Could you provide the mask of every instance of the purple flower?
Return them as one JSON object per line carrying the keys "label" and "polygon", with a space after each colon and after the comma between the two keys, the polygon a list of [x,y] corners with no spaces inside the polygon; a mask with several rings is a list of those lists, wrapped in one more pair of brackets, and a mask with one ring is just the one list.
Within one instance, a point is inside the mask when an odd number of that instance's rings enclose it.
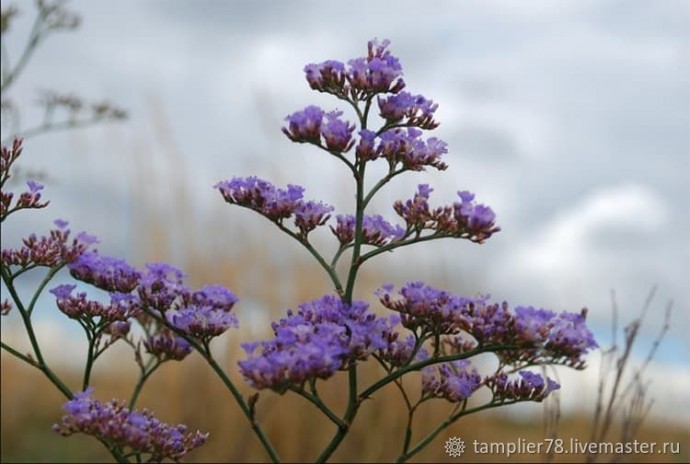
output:
{"label": "purple flower", "polygon": [[427,99],[421,95],[413,95],[407,92],[402,92],[385,98],[378,97],[378,101],[380,112],[380,116],[386,120],[389,124],[396,123],[402,123],[409,126],[414,126],[429,130],[435,129],[439,124],[433,120],[433,114],[439,106],[432,101]]}
{"label": "purple flower", "polygon": [[77,286],[73,284],[62,284],[48,291],[51,293],[59,300],[65,300],[70,298],[72,293]]}
{"label": "purple flower", "polygon": [[429,358],[429,352],[423,347],[417,347],[417,340],[413,335],[409,335],[403,340],[400,339],[398,333],[391,333],[388,343],[385,349],[380,351],[378,355],[381,359],[387,362],[392,366],[397,367],[403,366],[412,361],[413,354],[415,361],[422,361]]}
{"label": "purple flower", "polygon": [[151,354],[162,359],[182,360],[190,353],[192,349],[190,344],[183,338],[178,336],[168,329],[162,329],[157,332],[148,336],[144,340],[144,345],[147,351]]}
{"label": "purple flower", "polygon": [[322,126],[322,132],[326,147],[331,151],[341,153],[349,151],[354,143],[352,140],[352,136],[355,126],[347,122],[340,120],[339,117],[343,114],[342,111],[334,111],[326,114],[326,124]]}
{"label": "purple flower", "polygon": [[439,170],[447,170],[447,165],[441,161],[441,156],[447,152],[447,147],[445,142],[433,137],[425,141],[421,139],[422,131],[413,127],[405,129],[396,128],[385,131],[379,137],[380,142],[376,152],[387,159],[391,167],[401,164],[404,170],[424,171],[426,166],[434,167]]}
{"label": "purple flower", "polygon": [[417,191],[412,199],[408,200],[404,204],[400,201],[396,201],[394,205],[394,209],[406,222],[409,228],[414,229],[420,232],[429,225],[432,215],[429,206],[428,201],[430,194],[433,190],[428,184],[420,184]]}
{"label": "purple flower", "polygon": [[218,189],[228,203],[240,205],[254,210],[273,221],[278,221],[291,216],[302,199],[304,188],[294,185],[288,185],[287,189],[280,189],[275,187],[271,183],[253,176],[246,178],[235,178],[231,180],[217,183],[214,187]]}
{"label": "purple flower", "polygon": [[380,150],[376,148],[375,144],[377,136],[375,132],[365,129],[364,129],[359,132],[360,140],[356,148],[356,157],[363,162],[365,161],[377,159],[380,155]]}
{"label": "purple flower", "polygon": [[335,209],[331,206],[320,202],[308,201],[310,202],[300,202],[295,211],[295,224],[300,230],[301,236],[306,237],[309,232],[313,230],[318,226],[324,225],[330,217],[330,213]]}
{"label": "purple flower", "polygon": [[168,322],[174,327],[181,330],[191,336],[201,339],[207,339],[221,334],[231,327],[238,327],[236,316],[230,312],[238,299],[232,292],[221,286],[205,286],[201,290],[188,294],[183,295],[183,300],[180,307],[166,312],[165,315]]}
{"label": "purple flower", "polygon": [[335,60],[331,60],[318,64],[310,64],[305,66],[304,71],[308,82],[311,88],[318,91],[331,93],[337,95],[343,95],[345,92],[345,77],[344,73],[345,67],[343,63]]}
{"label": "purple flower", "polygon": [[474,194],[464,191],[458,193],[461,201],[448,206],[438,207],[432,210],[428,203],[429,194],[432,190],[427,184],[422,184],[413,198],[404,202],[396,201],[393,208],[406,221],[408,229],[416,231],[418,235],[424,230],[432,230],[437,235],[468,239],[477,243],[482,243],[501,229],[495,225],[495,215],[491,208],[481,205],[477,205],[473,202]]}
{"label": "purple flower", "polygon": [[402,77],[402,69],[398,59],[392,55],[387,49],[390,43],[387,39],[381,42],[373,40],[368,43],[368,51],[367,56],[349,60],[346,67],[341,61],[330,60],[317,64],[308,64],[304,69],[307,81],[312,89],[332,94],[342,99],[351,98],[362,100],[367,96],[379,93],[397,93],[405,87]]}
{"label": "purple flower", "polygon": [[562,353],[572,358],[578,358],[585,354],[592,349],[598,347],[597,343],[594,339],[593,335],[586,325],[586,318],[587,310],[583,309],[580,313],[563,312],[551,320],[551,329],[548,336],[547,348],[558,353]]}
{"label": "purple flower", "polygon": [[44,185],[38,182],[31,180],[27,181],[27,183],[28,188],[32,194],[38,194],[44,187]]}
{"label": "purple flower", "polygon": [[183,282],[184,275],[182,271],[166,263],[151,263],[146,265],[146,269],[141,274],[139,285],[137,289],[137,293],[143,307],[150,311],[154,310],[162,313],[169,309],[174,302],[190,294],[191,290]]}
{"label": "purple flower", "polygon": [[358,58],[348,61],[348,67],[346,73],[346,80],[354,90],[366,95],[389,92],[393,93],[397,93],[404,87],[404,83],[401,78],[402,74],[402,68],[397,58],[390,54],[387,48],[390,43],[387,39],[379,43],[376,38],[368,43],[368,56],[363,58]]}
{"label": "purple flower", "polygon": [[77,319],[92,319],[98,317],[107,323],[122,322],[139,315],[140,309],[137,298],[132,295],[117,293],[112,293],[110,304],[104,304],[97,301],[88,300],[86,292],[81,292],[75,295],[72,294],[77,285],[62,284],[57,286],[49,291],[56,297],[56,302],[59,309],[70,318]]}
{"label": "purple flower", "polygon": [[83,281],[110,292],[115,291],[125,293],[131,292],[139,284],[140,273],[124,260],[100,255],[96,252],[82,253],[74,262],[70,263],[68,267],[72,276],[77,279]]}
{"label": "purple flower", "polygon": [[451,402],[459,402],[468,399],[482,384],[482,378],[474,367],[472,367],[469,360],[458,360],[458,361],[425,367],[422,371],[422,391],[428,397],[437,397],[444,398]]}
{"label": "purple flower", "polygon": [[359,360],[364,360],[372,353],[386,348],[392,322],[384,318],[378,318],[368,311],[368,305],[363,302],[353,302],[350,306],[334,296],[324,296],[323,298],[302,304],[296,313],[288,310],[288,317],[272,324],[275,337],[269,341],[243,345],[250,357],[238,363],[245,379],[256,389],[270,388],[281,393],[291,385],[300,385],[308,380],[320,378],[325,379]]}
{"label": "purple flower", "polygon": [[148,454],[150,462],[160,462],[166,459],[178,461],[189,452],[205,443],[208,435],[200,432],[189,433],[187,427],[181,424],[174,426],[163,423],[146,410],[139,412],[128,409],[124,403],[115,400],[105,403],[92,399],[93,387],[89,388],[83,392],[77,393],[63,407],[66,413],[52,429],[64,436],[69,436],[76,433],[82,433],[93,436],[122,450],[126,448],[128,452]]}
{"label": "purple flower", "polygon": [[54,225],[59,229],[64,229],[68,226],[69,222],[65,220],[59,219],[57,219],[54,221]]}
{"label": "purple flower", "polygon": [[[305,110],[294,113],[286,118],[289,123],[288,127],[282,129],[283,133],[294,142],[305,143],[312,143],[322,147],[321,140],[322,135],[325,143],[325,147],[330,151],[340,153],[347,152],[353,146],[352,135],[355,126],[339,118],[343,115],[342,111],[333,111],[326,113],[321,109],[315,106],[309,106]],[[326,120],[324,123],[324,116]]]}
{"label": "purple flower", "polygon": [[454,295],[450,293],[436,289],[421,282],[411,282],[402,287],[398,293],[402,298],[396,299],[392,298],[393,285],[384,286],[376,292],[382,304],[388,308],[401,313],[401,321],[403,326],[414,331],[421,330],[422,333],[445,334],[455,334],[462,330],[471,331],[471,324],[472,312],[475,306],[484,306],[486,298],[471,299]]}
{"label": "purple flower", "polygon": [[491,208],[481,204],[477,205],[473,204],[474,195],[467,191],[457,192],[462,202],[454,204],[454,216],[458,223],[468,228],[470,232],[479,237],[494,232],[490,232],[494,225],[495,215]]}
{"label": "purple flower", "polygon": [[[393,226],[379,215],[364,215],[362,222],[362,237],[363,243],[378,246],[382,246],[393,241],[402,239],[405,235],[405,230],[398,225]],[[342,245],[348,244],[354,240],[355,236],[355,231],[356,219],[354,215],[336,215],[337,225],[335,229],[332,226],[331,229]]]}
{"label": "purple flower", "polygon": [[551,326],[551,322],[555,315],[552,311],[541,309],[536,309],[531,306],[525,307],[519,306],[514,308],[515,318],[515,327],[520,339],[530,342],[542,342],[546,340],[549,334]]}
{"label": "purple flower", "polygon": [[293,113],[285,118],[289,123],[287,128],[281,130],[293,141],[302,143],[307,142],[319,145],[321,137],[321,126],[325,113],[322,109],[316,106],[309,106],[303,110]]}
{"label": "purple flower", "polygon": [[63,227],[59,223],[58,228],[50,231],[49,235],[38,238],[34,233],[23,239],[23,247],[16,249],[3,249],[1,253],[2,264],[7,266],[14,265],[24,269],[39,266],[54,268],[73,262],[90,247],[97,242],[96,238],[83,233],[78,234],[74,239],[70,240],[70,230]]}
{"label": "purple flower", "polygon": [[299,230],[301,235],[304,239],[309,232],[318,226],[325,224],[329,217],[328,213],[334,210],[331,206],[318,202],[302,200],[304,188],[294,185],[288,185],[286,189],[278,189],[270,183],[255,177],[247,178],[234,178],[230,181],[220,182],[215,185],[228,203],[235,204],[249,208],[258,212],[272,221],[282,224],[282,220],[295,215],[295,224]]}

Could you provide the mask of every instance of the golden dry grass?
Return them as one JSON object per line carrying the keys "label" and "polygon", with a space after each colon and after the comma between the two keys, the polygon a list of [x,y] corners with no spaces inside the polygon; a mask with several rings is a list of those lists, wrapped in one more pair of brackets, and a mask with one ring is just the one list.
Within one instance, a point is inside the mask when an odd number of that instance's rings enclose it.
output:
{"label": "golden dry grass", "polygon": [[[195,357],[183,363],[167,366],[146,386],[139,406],[150,408],[166,422],[185,422],[192,427],[212,432],[207,444],[189,456],[188,462],[264,462],[267,458],[230,395],[199,358]],[[2,405],[1,462],[109,462],[109,456],[96,441],[88,437],[74,436],[66,439],[51,431],[49,426],[61,416],[60,405],[65,401],[40,374],[2,354]],[[312,462],[333,431],[332,425],[303,400],[292,395],[279,396],[272,393],[262,393],[258,415],[285,462]],[[350,434],[333,458],[333,462],[390,462],[397,456],[404,429],[405,410],[396,391],[389,387],[364,405]],[[429,447],[414,458],[412,462],[454,462],[444,451],[444,441],[451,436],[461,437],[469,446],[473,440],[509,443],[521,439],[532,443],[546,438],[541,421],[515,421],[494,412],[465,418],[440,435]],[[681,455],[632,455],[625,458],[625,462],[687,462],[690,444],[689,429],[647,422],[636,438],[642,442],[680,442]],[[133,372],[116,372],[111,370],[99,374],[94,381],[99,399],[127,396],[133,384]],[[585,443],[589,434],[589,418],[568,416],[561,421],[559,436],[566,440],[573,438]],[[518,455],[506,457],[473,453],[470,446],[461,462],[522,462],[543,461],[543,455]],[[417,432],[430,429],[442,417],[449,406],[440,401],[421,411],[415,426]],[[329,389],[322,388],[328,404],[343,406],[346,386],[342,375],[329,382]],[[581,462],[583,457],[562,455],[555,458],[555,462]],[[234,375],[245,394],[251,391]],[[77,377],[71,374],[72,383],[77,384]],[[364,377],[371,377],[372,372],[364,372]]]}

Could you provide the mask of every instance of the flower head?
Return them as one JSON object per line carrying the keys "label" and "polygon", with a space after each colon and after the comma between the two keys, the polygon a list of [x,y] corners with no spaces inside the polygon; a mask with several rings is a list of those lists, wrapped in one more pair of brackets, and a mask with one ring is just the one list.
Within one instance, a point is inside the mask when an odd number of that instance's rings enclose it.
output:
{"label": "flower head", "polygon": [[193,337],[201,339],[207,339],[221,334],[231,327],[238,327],[236,316],[230,312],[234,305],[239,300],[232,292],[221,286],[205,286],[200,290],[190,293],[185,293],[179,306],[166,312],[165,315],[169,323],[174,327]]}
{"label": "flower head", "polygon": [[393,56],[388,49],[390,43],[387,39],[380,42],[375,39],[368,42],[367,56],[355,58],[348,61],[346,65],[340,61],[330,60],[317,64],[313,63],[305,66],[304,70],[307,81],[312,89],[332,94],[341,98],[363,99],[367,96],[382,93],[398,93],[406,86],[402,78],[402,68],[397,57]]}
{"label": "flower head", "polygon": [[330,213],[334,210],[334,208],[321,202],[310,201],[306,202],[300,202],[295,211],[295,225],[300,229],[300,234],[304,237],[318,226],[324,225],[330,217]]}
{"label": "flower head", "polygon": [[420,282],[411,282],[402,287],[398,292],[401,297],[396,299],[392,296],[393,286],[387,285],[378,290],[376,294],[384,306],[400,313],[402,325],[410,330],[426,332],[436,334],[456,334],[463,330],[469,331],[471,327],[471,312],[475,306],[484,306],[486,298],[471,299],[454,295],[448,292],[439,290]]}
{"label": "flower head", "polygon": [[368,42],[368,53],[367,57],[353,59],[348,61],[348,67],[346,73],[346,79],[353,89],[364,94],[390,93],[397,93],[405,86],[401,78],[402,74],[402,68],[397,57],[393,56],[387,48],[390,44],[389,40],[379,41],[375,39]]}
{"label": "flower head", "polygon": [[75,238],[70,240],[70,230],[66,228],[66,221],[56,220],[57,228],[50,231],[49,235],[38,238],[34,233],[23,239],[23,247],[16,249],[3,249],[1,253],[2,264],[7,266],[14,265],[24,269],[29,267],[40,266],[53,268],[66,264],[72,263],[99,240],[83,232],[79,233]]}
{"label": "flower head", "polygon": [[312,105],[301,111],[296,112],[286,117],[286,119],[289,123],[288,128],[283,128],[283,132],[293,141],[298,142],[310,142],[316,144],[320,144],[321,134],[321,126],[325,113],[321,108]]}
{"label": "flower head", "polygon": [[54,430],[64,436],[69,436],[76,433],[82,433],[93,436],[121,449],[128,448],[131,452],[147,454],[150,462],[159,462],[167,458],[178,462],[189,452],[205,443],[209,434],[198,431],[191,433],[185,425],[168,425],[159,420],[149,411],[133,411],[127,408],[124,403],[115,400],[105,403],[92,399],[93,387],[77,394],[64,405],[65,414],[58,423],[53,426]]}
{"label": "flower head", "polygon": [[121,259],[103,256],[95,252],[82,253],[74,262],[69,264],[70,274],[77,279],[91,284],[106,291],[115,291],[125,293],[131,292],[139,284],[140,273],[125,261]]}
{"label": "flower head", "polygon": [[427,184],[421,184],[413,198],[404,202],[400,201],[395,202],[393,208],[406,222],[408,229],[415,230],[419,235],[425,230],[429,230],[441,235],[467,239],[477,243],[482,243],[501,229],[495,225],[495,213],[487,206],[474,204],[474,194],[464,191],[458,193],[461,201],[453,204],[432,209],[428,205],[429,194],[432,190]]}
{"label": "flower head", "polygon": [[[362,243],[378,246],[382,246],[393,241],[404,238],[405,230],[398,225],[393,226],[389,223],[380,215],[364,215],[362,221]],[[337,224],[336,228],[331,227],[331,229],[342,245],[348,244],[354,240],[355,232],[356,219],[354,215],[336,215]]]}
{"label": "flower head", "polygon": [[454,362],[430,366],[423,369],[422,374],[422,390],[425,395],[429,397],[437,397],[444,398],[451,402],[460,402],[470,397],[482,384],[482,378],[474,367],[472,367],[469,360],[459,360]]}
{"label": "flower head", "polygon": [[370,354],[387,346],[388,335],[391,328],[391,322],[384,318],[378,318],[368,311],[367,303],[354,301],[350,306],[334,296],[325,296],[324,298],[301,304],[297,312],[288,311],[288,317],[272,324],[275,336],[271,341],[243,345],[250,357],[238,363],[245,379],[254,387],[259,389],[268,388],[281,392],[291,385],[300,385],[310,379],[326,379],[340,369],[344,369],[356,361],[366,359]]}
{"label": "flower head", "polygon": [[279,224],[285,219],[295,216],[295,225],[299,230],[300,236],[304,238],[315,228],[325,224],[334,208],[321,202],[302,200],[304,188],[294,185],[288,185],[286,189],[280,189],[268,182],[255,177],[235,178],[229,181],[220,182],[215,185],[228,203],[246,207],[258,212],[270,220]]}
{"label": "flower head", "polygon": [[409,126],[414,126],[429,130],[436,128],[439,124],[433,120],[434,113],[439,105],[421,95],[413,95],[407,92],[401,92],[384,98],[378,97],[378,103],[381,117],[385,119],[388,123],[402,123]]}

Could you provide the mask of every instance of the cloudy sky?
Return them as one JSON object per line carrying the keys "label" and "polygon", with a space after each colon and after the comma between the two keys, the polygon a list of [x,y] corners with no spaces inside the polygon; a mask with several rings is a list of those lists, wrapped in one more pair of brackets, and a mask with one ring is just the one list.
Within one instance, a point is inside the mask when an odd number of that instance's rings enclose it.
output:
{"label": "cloudy sky", "polygon": [[[641,348],[647,348],[660,326],[667,301],[674,300],[673,326],[657,357],[659,373],[671,365],[683,388],[690,388],[689,306],[690,242],[690,84],[690,3],[682,0],[640,1],[404,1],[392,2],[242,1],[140,1],[98,2],[82,0],[67,4],[84,18],[78,31],[54,35],[41,47],[10,95],[23,109],[22,124],[26,128],[39,116],[29,108],[40,89],[50,88],[95,100],[107,98],[129,111],[130,119],[117,125],[38,137],[27,142],[26,167],[48,172],[46,194],[54,199],[51,216],[29,222],[68,217],[76,228],[89,230],[103,239],[103,250],[130,258],[137,238],[126,224],[134,217],[154,210],[170,221],[169,235],[183,239],[176,225],[191,218],[181,218],[175,195],[181,191],[195,210],[192,220],[202,224],[221,214],[250,228],[268,225],[225,206],[210,186],[234,175],[259,175],[280,184],[304,184],[308,196],[330,202],[342,213],[351,208],[347,172],[317,150],[289,143],[279,130],[286,115],[313,103],[331,109],[340,103],[309,90],[301,71],[306,63],[363,56],[369,38],[388,38],[402,64],[409,91],[422,94],[439,103],[437,136],[449,142],[448,170],[443,173],[410,174],[384,190],[375,206],[392,221],[395,217],[389,206],[395,199],[410,197],[418,183],[432,183],[436,205],[451,202],[457,190],[470,190],[496,211],[502,232],[480,247],[464,242],[440,243],[386,257],[403,279],[425,279],[414,270],[430,274],[442,268],[446,284],[457,290],[469,288],[520,304],[574,310],[588,306],[592,323],[607,345],[611,290],[615,290],[623,322],[637,315],[652,285],[658,293],[647,315]],[[16,57],[28,32],[33,2],[19,1],[23,14],[15,23],[8,42],[9,57]],[[203,236],[213,247],[222,243],[222,231],[210,229]],[[169,259],[181,265],[177,243],[169,251]]]}

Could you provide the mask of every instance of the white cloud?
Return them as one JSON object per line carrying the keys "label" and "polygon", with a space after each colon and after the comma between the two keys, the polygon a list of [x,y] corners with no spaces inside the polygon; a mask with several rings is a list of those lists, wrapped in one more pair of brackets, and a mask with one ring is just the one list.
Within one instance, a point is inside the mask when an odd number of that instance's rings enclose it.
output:
{"label": "white cloud", "polygon": [[613,187],[603,188],[592,192],[579,203],[559,214],[537,231],[533,239],[523,245],[519,251],[516,260],[529,271],[543,274],[551,279],[560,277],[569,278],[574,274],[582,275],[588,269],[595,269],[608,259],[621,259],[615,249],[614,254],[608,253],[606,249],[596,245],[598,238],[612,234],[621,234],[621,240],[626,240],[625,235],[654,234],[664,229],[667,224],[669,213],[664,201],[650,188],[637,184],[627,184]]}

